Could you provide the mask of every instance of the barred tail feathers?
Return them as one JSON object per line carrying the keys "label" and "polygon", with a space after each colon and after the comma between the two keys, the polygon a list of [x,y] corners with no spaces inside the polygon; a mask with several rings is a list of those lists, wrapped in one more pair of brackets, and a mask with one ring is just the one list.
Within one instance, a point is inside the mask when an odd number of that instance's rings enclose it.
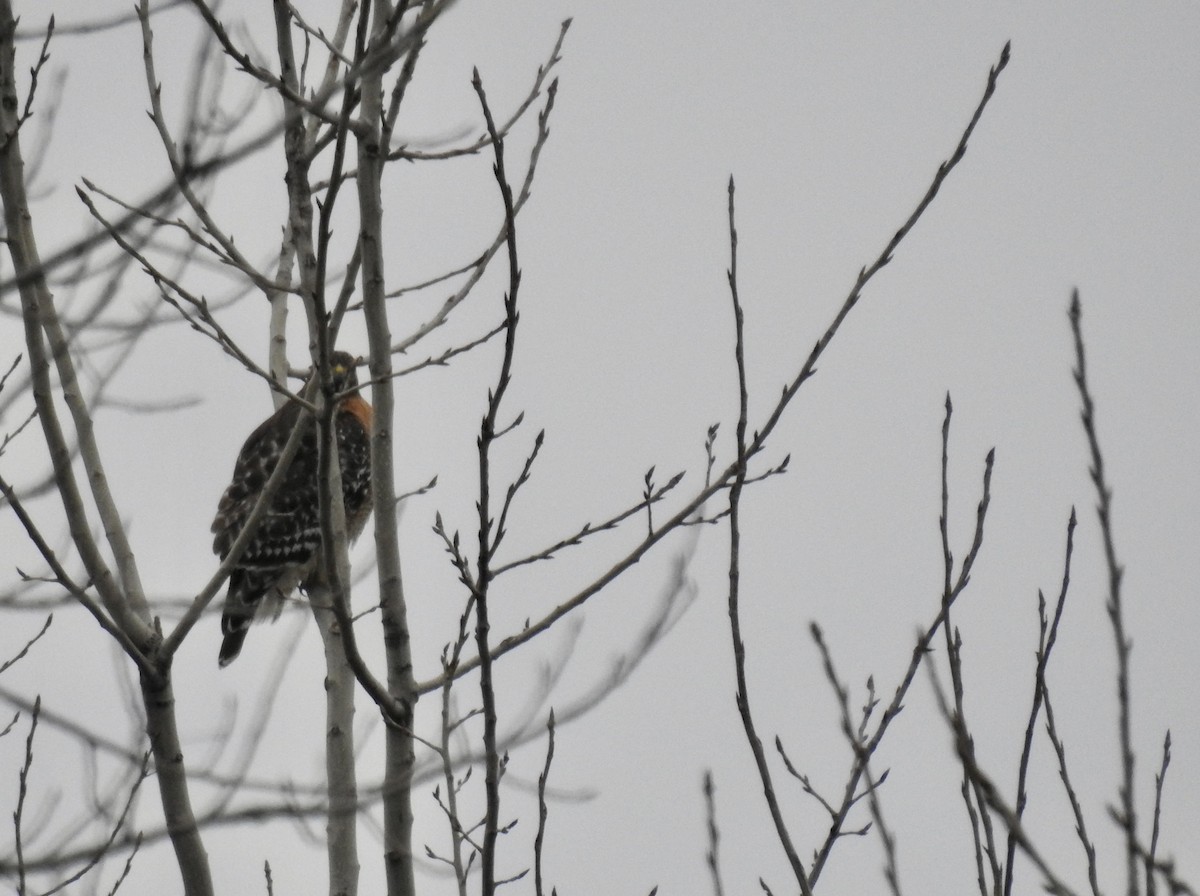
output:
{"label": "barred tail feathers", "polygon": [[226,620],[232,618],[227,616],[223,620],[223,627],[224,636],[218,657],[219,667],[223,668],[230,664],[239,654],[249,628],[249,621],[237,622],[242,627],[235,629],[228,629],[225,624]]}
{"label": "barred tail feathers", "polygon": [[231,574],[221,622],[223,638],[219,654],[219,666],[224,668],[238,656],[249,629],[262,605],[267,592],[278,586],[281,571],[277,569],[256,569],[236,568]]}

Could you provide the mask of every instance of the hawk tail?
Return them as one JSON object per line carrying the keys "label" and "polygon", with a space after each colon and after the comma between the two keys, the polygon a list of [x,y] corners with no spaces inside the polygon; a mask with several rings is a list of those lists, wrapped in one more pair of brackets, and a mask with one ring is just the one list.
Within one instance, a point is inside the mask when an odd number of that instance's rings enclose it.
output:
{"label": "hawk tail", "polygon": [[249,625],[248,620],[239,628],[230,630],[223,624],[224,637],[220,649],[218,661],[221,668],[227,667],[238,655],[248,632]]}
{"label": "hawk tail", "polygon": [[270,588],[278,575],[274,570],[263,572],[239,568],[231,573],[221,621],[223,638],[218,657],[219,666],[223,668],[236,659],[265,594]]}

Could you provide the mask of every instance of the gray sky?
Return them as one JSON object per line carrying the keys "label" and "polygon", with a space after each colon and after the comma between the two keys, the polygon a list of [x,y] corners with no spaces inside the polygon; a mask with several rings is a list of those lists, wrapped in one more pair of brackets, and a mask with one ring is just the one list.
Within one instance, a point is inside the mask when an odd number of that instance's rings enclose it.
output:
{"label": "gray sky", "polygon": [[[819,620],[858,708],[868,675],[890,697],[921,627],[936,615],[942,579],[938,532],[940,432],[945,394],[953,393],[950,531],[957,558],[969,545],[985,452],[997,448],[985,547],[956,617],[965,641],[969,711],[983,763],[1010,794],[1031,694],[1038,589],[1057,595],[1068,512],[1079,511],[1071,595],[1050,674],[1059,719],[1111,891],[1122,865],[1105,807],[1117,798],[1113,641],[1104,612],[1102,557],[1073,382],[1067,300],[1079,288],[1133,641],[1139,808],[1145,819],[1165,728],[1175,743],[1163,814],[1163,844],[1194,884],[1200,871],[1188,847],[1200,838],[1200,751],[1194,637],[1200,622],[1200,474],[1196,473],[1200,316],[1192,259],[1200,234],[1197,5],[1035,4],[577,3],[463,4],[432,34],[401,130],[416,146],[456,140],[479,127],[469,75],[477,64],[497,110],[517,102],[569,16],[560,90],[532,200],[519,221],[523,307],[511,408],[527,421],[501,452],[514,474],[538,428],[548,443],[514,520],[511,550],[534,548],[637,500],[646,468],[702,481],[706,427],[721,422],[720,459],[729,462],[736,401],[728,288],[727,178],[735,176],[752,421],[761,421],[855,281],[908,215],[955,144],[1007,39],[1013,58],[958,170],[847,321],[759,463],[791,457],[791,470],[746,494],[743,613],[752,699],[768,746],[776,735],[824,794],[839,795],[850,756],[807,624]],[[725,529],[704,529],[690,573],[697,590],[693,606],[619,693],[560,733],[552,782],[595,798],[552,806],[546,876],[564,893],[705,893],[702,770],[714,769],[727,892],[792,892],[737,717],[723,588]],[[152,590],[174,596],[195,591],[215,567],[206,530],[242,438],[269,410],[267,394],[206,343],[181,328],[156,334],[114,385],[123,398],[197,397],[202,403],[168,414],[100,418],[114,487]],[[433,675],[462,598],[431,526],[435,511],[470,531],[474,435],[498,356],[484,351],[454,367],[404,379],[398,393],[400,487],[440,484],[404,509],[403,540],[419,679]],[[86,222],[72,188],[85,176],[122,197],[138,198],[168,175],[149,120],[137,32],[56,40],[51,66],[70,70],[35,212],[44,252],[69,240]],[[922,676],[876,763],[892,772],[881,793],[907,892],[963,891],[975,874],[951,741]],[[476,255],[501,219],[487,159],[398,168],[388,177],[389,287],[420,281]],[[104,636],[61,612],[47,641],[3,682],[120,735],[126,728]],[[217,674],[215,618],[192,633],[176,674],[180,713],[198,764],[211,755],[212,720],[237,696],[246,728],[254,690],[289,627],[256,628],[239,663]],[[591,603],[574,655],[549,703],[563,707],[591,687],[652,612],[680,538]],[[300,642],[256,768],[308,775],[321,767],[320,644],[310,622]],[[268,843],[247,829],[208,835],[219,888],[242,893],[270,859],[277,893],[310,892],[325,851],[282,827]],[[267,258],[280,233],[282,164],[266,152],[220,186],[212,206],[249,256]],[[555,604],[640,534],[637,528],[533,569],[501,593],[497,631],[510,632]],[[1028,822],[1068,882],[1087,885],[1048,742],[1037,741]],[[155,24],[165,103],[179,121],[195,22],[177,10]],[[823,881],[832,893],[882,892],[882,851],[874,836],[840,843]],[[517,713],[538,681],[538,665],[567,649],[561,633],[501,668],[502,712]],[[808,857],[828,826],[819,807],[775,768],[801,856]],[[503,278],[494,270],[461,319],[420,357],[500,319]],[[522,818],[501,859],[503,873],[527,866],[536,810],[528,793],[512,788],[503,814]],[[54,11],[62,24],[128,3],[24,3],[25,28]],[[265,307],[247,301],[224,320],[263,357]],[[148,855],[136,864],[131,892],[174,884],[169,861]],[[418,794],[418,847],[447,841],[428,791]],[[445,295],[436,290],[395,310],[397,333],[427,318]],[[11,479],[41,458],[32,431],[0,463]],[[512,777],[535,781],[543,756],[537,746],[513,753]],[[369,835],[363,837],[363,893],[377,889],[381,867]],[[0,740],[0,770],[13,793],[20,743]],[[7,657],[37,620],[6,624],[0,652]],[[261,3],[248,25],[263,52],[272,46]],[[73,757],[48,745],[41,787]],[[360,774],[372,778],[382,738],[374,732]],[[509,146],[515,168],[530,140],[528,127]],[[250,84],[230,71],[229,98],[245,97]],[[129,302],[149,301],[150,287],[131,279]],[[365,351],[361,330],[349,329],[345,347]],[[11,518],[1,519],[4,544],[17,544]],[[15,353],[19,329],[0,323]],[[421,709],[431,735],[436,706]],[[1038,885],[1026,867],[1018,887]]]}

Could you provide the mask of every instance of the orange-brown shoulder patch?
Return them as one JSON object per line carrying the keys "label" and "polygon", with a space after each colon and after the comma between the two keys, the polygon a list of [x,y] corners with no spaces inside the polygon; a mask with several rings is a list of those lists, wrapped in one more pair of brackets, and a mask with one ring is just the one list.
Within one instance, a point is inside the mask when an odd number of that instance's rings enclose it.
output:
{"label": "orange-brown shoulder patch", "polygon": [[360,422],[366,431],[371,432],[373,417],[373,407],[357,393],[342,400],[342,409],[350,413]]}

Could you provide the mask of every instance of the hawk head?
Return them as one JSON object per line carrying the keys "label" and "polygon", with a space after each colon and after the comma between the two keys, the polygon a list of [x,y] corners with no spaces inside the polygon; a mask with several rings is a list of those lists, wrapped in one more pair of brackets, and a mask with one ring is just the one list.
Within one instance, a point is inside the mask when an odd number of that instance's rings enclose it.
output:
{"label": "hawk head", "polygon": [[357,365],[363,360],[343,351],[335,351],[330,358],[330,364],[333,390],[335,394],[343,393],[358,386],[359,382],[357,372]]}

